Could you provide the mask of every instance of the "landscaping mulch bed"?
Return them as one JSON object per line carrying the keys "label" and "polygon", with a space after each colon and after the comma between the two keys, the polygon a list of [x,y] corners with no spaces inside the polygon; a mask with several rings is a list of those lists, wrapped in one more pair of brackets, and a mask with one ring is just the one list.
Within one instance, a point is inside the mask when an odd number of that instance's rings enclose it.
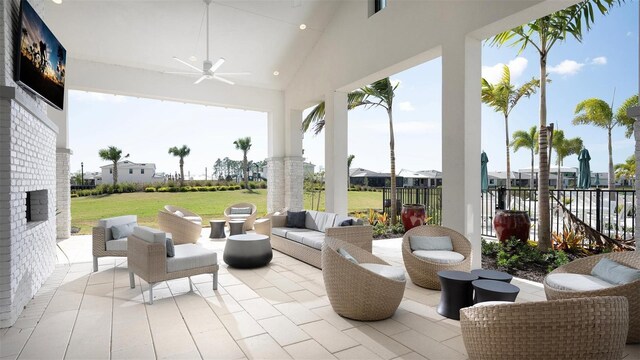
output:
{"label": "landscaping mulch bed", "polygon": [[535,264],[530,264],[527,268],[523,269],[518,269],[508,270],[504,268],[500,267],[496,265],[496,259],[488,256],[482,255],[482,268],[496,270],[506,272],[516,277],[542,283],[544,278],[547,274],[546,267],[541,265]]}

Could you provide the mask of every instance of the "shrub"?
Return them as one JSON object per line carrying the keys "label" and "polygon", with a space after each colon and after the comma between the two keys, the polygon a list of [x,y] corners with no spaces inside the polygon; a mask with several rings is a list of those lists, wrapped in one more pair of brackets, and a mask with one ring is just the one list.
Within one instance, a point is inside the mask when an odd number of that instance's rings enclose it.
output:
{"label": "shrub", "polygon": [[229,187],[227,186],[221,186],[217,189],[220,191],[225,191],[229,190]]}
{"label": "shrub", "polygon": [[76,198],[79,197],[77,193],[73,193],[69,196],[72,198]]}
{"label": "shrub", "polygon": [[154,187],[146,187],[144,191],[148,193],[156,192],[156,188]]}
{"label": "shrub", "polygon": [[260,189],[267,189],[267,182],[260,182],[259,185]]}
{"label": "shrub", "polygon": [[169,190],[173,188],[165,187],[161,187],[157,189],[158,192],[162,192],[163,193],[171,191],[172,190]]}

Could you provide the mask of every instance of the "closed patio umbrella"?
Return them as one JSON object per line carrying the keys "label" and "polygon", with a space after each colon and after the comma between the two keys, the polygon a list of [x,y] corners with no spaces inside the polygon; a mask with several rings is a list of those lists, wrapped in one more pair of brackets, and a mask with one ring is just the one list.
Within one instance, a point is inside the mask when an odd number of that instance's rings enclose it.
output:
{"label": "closed patio umbrella", "polygon": [[591,177],[590,166],[589,162],[591,158],[589,153],[587,149],[583,148],[580,152],[578,157],[579,163],[579,176],[578,187],[582,189],[587,189],[591,187]]}
{"label": "closed patio umbrella", "polygon": [[481,192],[484,193],[488,192],[488,185],[489,187],[488,178],[487,166],[488,160],[489,162],[488,157],[484,151],[483,151],[481,155]]}

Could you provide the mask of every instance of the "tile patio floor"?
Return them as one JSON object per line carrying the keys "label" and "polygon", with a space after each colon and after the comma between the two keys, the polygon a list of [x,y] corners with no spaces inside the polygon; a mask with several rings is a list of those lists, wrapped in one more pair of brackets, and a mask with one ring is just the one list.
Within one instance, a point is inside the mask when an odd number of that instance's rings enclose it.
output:
{"label": "tile patio floor", "polygon": [[[361,322],[344,319],[333,312],[325,293],[321,271],[276,251],[270,266],[251,270],[236,270],[221,264],[218,291],[212,291],[211,275],[193,276],[194,292],[190,294],[187,278],[159,284],[154,288],[154,305],[143,304],[149,286],[144,282],[131,290],[129,286],[126,258],[101,258],[99,272],[91,273],[91,236],[75,236],[60,243],[71,260],[69,265],[59,251],[59,264],[46,283],[27,306],[13,327],[0,330],[0,359],[144,359],[148,358],[223,359],[466,359],[466,354],[458,322],[441,317],[435,309],[440,297],[440,292],[417,287],[408,281],[403,301],[393,318],[376,322]],[[400,239],[374,241],[373,252],[393,264],[402,266]],[[517,301],[545,300],[541,284],[515,279],[513,283],[522,288]],[[209,229],[204,229],[201,245],[218,250],[218,261],[222,262],[223,241],[208,240]],[[640,345],[625,347],[625,359],[640,359]]]}

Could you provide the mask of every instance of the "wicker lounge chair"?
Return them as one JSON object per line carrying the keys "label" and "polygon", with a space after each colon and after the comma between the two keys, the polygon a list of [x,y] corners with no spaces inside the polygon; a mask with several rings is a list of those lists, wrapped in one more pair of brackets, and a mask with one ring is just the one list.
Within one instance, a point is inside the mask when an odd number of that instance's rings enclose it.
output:
{"label": "wicker lounge chair", "polygon": [[257,209],[256,205],[249,203],[239,203],[231,205],[224,210],[224,215],[227,222],[231,220],[244,220],[243,230],[247,231],[253,229],[254,222],[256,219],[257,213]]}
{"label": "wicker lounge chair", "polygon": [[[578,291],[560,290],[549,285],[545,277],[544,286],[546,296],[548,300],[604,296],[623,296],[627,298],[629,303],[629,330],[627,343],[636,343],[640,342],[640,280],[624,285],[619,285],[599,290],[585,291]],[[636,269],[640,269],[640,254],[636,251],[629,251],[627,252],[621,252],[609,253],[578,259],[557,268],[549,274],[566,273],[584,274],[589,275],[596,264],[604,257],[611,259],[611,260]]]}
{"label": "wicker lounge chair", "polygon": [[202,230],[202,220],[200,216],[186,209],[170,205],[166,205],[163,211],[158,212],[158,225],[161,230],[172,234],[172,237],[175,244],[196,243],[200,237]]}
{"label": "wicker lounge chair", "polygon": [[[144,280],[149,283],[149,304],[153,304],[153,285],[158,282],[204,274],[213,274],[213,290],[217,289],[218,270],[217,255],[214,251],[207,249],[195,244],[174,245],[175,257],[167,257],[166,240],[166,234],[158,230],[138,226],[128,238],[128,263],[131,288],[135,288],[134,273]],[[193,291],[191,280],[189,279],[190,290]]]}
{"label": "wicker lounge chair", "polygon": [[98,272],[98,258],[110,256],[125,257],[127,256],[127,239],[113,239],[111,228],[116,225],[119,225],[138,222],[136,214],[103,219],[99,220],[97,226],[93,227],[92,232],[92,244],[93,266],[93,271]]}
{"label": "wicker lounge chair", "polygon": [[628,325],[628,303],[625,297],[595,297],[588,298],[522,303],[514,303],[468,307],[460,310],[460,324],[466,349],[470,359],[510,360],[515,359],[530,360],[551,359],[622,359]]}
{"label": "wicker lounge chair", "polygon": [[360,263],[367,263],[389,265],[384,261],[358,246],[330,237],[326,237],[324,243],[322,251],[322,270],[326,291],[331,304],[335,312],[344,317],[362,321],[381,320],[391,317],[395,312],[403,297],[406,282],[403,277],[402,281],[388,278],[380,275],[348,260],[336,251],[341,248],[345,250]]}
{"label": "wicker lounge chair", "polygon": [[[440,283],[437,274],[438,271],[447,270],[470,271],[471,267],[471,243],[461,234],[451,229],[445,227],[428,225],[424,225],[412,229],[405,233],[402,242],[402,253],[405,266],[408,273],[413,283],[421,287],[438,290],[440,290]],[[430,261],[419,257],[413,254],[409,240],[411,236],[430,236],[434,237],[445,236],[449,236],[453,245],[453,251],[463,255],[465,259],[460,262],[447,264]]]}

